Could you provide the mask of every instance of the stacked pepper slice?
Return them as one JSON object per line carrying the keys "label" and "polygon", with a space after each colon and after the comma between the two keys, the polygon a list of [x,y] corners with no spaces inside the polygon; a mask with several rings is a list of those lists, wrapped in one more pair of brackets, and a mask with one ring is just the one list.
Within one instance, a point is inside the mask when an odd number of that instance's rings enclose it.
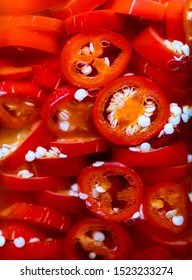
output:
{"label": "stacked pepper slice", "polygon": [[158,1],[124,1],[110,0],[84,1],[80,0],[28,1],[17,0],[14,6],[3,0],[0,4],[0,259],[7,259],[189,259],[191,242],[190,234],[191,202],[191,119],[192,113],[191,100],[192,78],[191,39],[191,1],[164,0]]}

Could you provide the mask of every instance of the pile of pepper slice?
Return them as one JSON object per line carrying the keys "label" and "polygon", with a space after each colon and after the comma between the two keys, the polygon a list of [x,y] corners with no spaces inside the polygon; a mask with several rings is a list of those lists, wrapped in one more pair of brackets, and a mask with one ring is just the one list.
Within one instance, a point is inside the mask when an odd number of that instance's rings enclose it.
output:
{"label": "pile of pepper slice", "polygon": [[109,260],[130,259],[134,260],[149,259],[191,259],[192,180],[191,176],[192,166],[191,122],[192,112],[191,96],[192,92],[192,22],[192,0],[165,0],[157,1],[129,0],[125,1],[111,0],[51,0],[47,1],[27,0],[15,0],[15,6],[6,1],[0,1],[0,259],[42,259]]}

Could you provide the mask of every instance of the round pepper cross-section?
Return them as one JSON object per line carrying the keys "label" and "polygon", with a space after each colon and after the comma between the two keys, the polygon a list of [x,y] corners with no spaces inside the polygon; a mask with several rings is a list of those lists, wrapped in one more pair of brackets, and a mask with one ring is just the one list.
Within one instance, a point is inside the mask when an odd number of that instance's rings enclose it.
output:
{"label": "round pepper cross-section", "polygon": [[158,134],[167,122],[169,115],[169,105],[167,100],[163,93],[157,85],[151,81],[143,77],[137,76],[126,76],[115,80],[102,89],[97,96],[94,105],[93,115],[96,126],[102,135],[115,144],[124,145],[138,145]]}
{"label": "round pepper cross-section", "polygon": [[27,81],[4,81],[0,83],[0,123],[4,126],[10,128],[21,128],[28,125],[32,124],[40,118],[40,111],[43,104],[46,98],[46,93],[39,86]]}
{"label": "round pepper cross-section", "polygon": [[139,209],[142,201],[143,191],[143,186],[142,182],[140,178],[134,171],[123,164],[116,162],[102,162],[98,161],[83,169],[80,174],[78,178],[78,183],[80,190],[79,198],[83,199],[88,209],[95,215],[99,217],[104,219],[113,221],[118,222],[126,221],[136,213]]}
{"label": "round pepper cross-section", "polygon": [[143,211],[145,219],[151,224],[159,228],[167,229],[169,231],[176,233],[178,233],[187,228],[189,221],[189,198],[186,191],[182,189],[181,185],[173,182],[162,182],[153,186],[146,194],[143,201]]}
{"label": "round pepper cross-section", "polygon": [[43,123],[47,130],[48,131],[57,137],[63,137],[68,142],[72,140],[74,142],[81,137],[83,138],[89,135],[90,137],[97,135],[96,130],[92,117],[93,103],[93,98],[90,98],[87,91],[83,89],[78,89],[74,87],[68,86],[62,86],[49,95],[45,102],[41,112],[42,116]]}
{"label": "round pepper cross-section", "polygon": [[89,33],[80,33],[75,36],[68,41],[64,46],[61,55],[61,66],[64,79],[71,84],[75,86],[87,88],[97,88],[101,87],[105,85],[109,82],[121,75],[129,63],[131,58],[132,53],[132,49],[128,41],[122,36],[115,32],[107,30],[107,31],[102,30]]}
{"label": "round pepper cross-section", "polygon": [[87,219],[74,225],[68,233],[65,242],[65,255],[66,259],[71,260],[77,260],[81,259],[88,260],[117,260],[130,258],[132,251],[132,241],[127,227],[119,223],[115,223],[103,220],[95,219]]}

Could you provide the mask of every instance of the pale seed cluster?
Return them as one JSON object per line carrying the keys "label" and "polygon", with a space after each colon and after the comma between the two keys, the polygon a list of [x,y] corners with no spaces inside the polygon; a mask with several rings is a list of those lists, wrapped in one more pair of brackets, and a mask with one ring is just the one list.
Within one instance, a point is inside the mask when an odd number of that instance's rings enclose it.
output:
{"label": "pale seed cluster", "polygon": [[[86,76],[90,75],[93,71],[93,66],[90,64],[85,63],[84,61],[81,61],[76,63],[76,69],[82,74]],[[90,45],[85,46],[80,50],[78,54],[81,55],[89,55],[94,53],[95,49],[94,45],[91,41],[89,44]],[[104,57],[102,58],[98,58],[103,61],[104,65],[106,65],[108,68],[110,65],[110,61],[108,57]],[[100,43],[103,48],[105,48],[109,46],[110,42],[103,40]]]}
{"label": "pale seed cluster", "polygon": [[[190,49],[188,45],[186,44],[184,44],[180,41],[176,40],[172,41],[172,42],[166,39],[165,41],[164,39],[164,44],[171,50],[181,55],[182,56],[186,56],[187,58],[190,54]],[[176,60],[176,57],[175,58]]]}
{"label": "pale seed cluster", "polygon": [[15,144],[2,144],[2,147],[0,149],[0,159],[2,159],[9,155],[17,149],[18,145],[18,143],[13,143]]}
{"label": "pale seed cluster", "polygon": [[37,150],[34,152],[30,150],[29,150],[25,156],[25,160],[28,162],[31,162],[35,160],[35,159],[48,158],[65,158],[68,156],[65,154],[61,153],[59,149],[56,147],[51,147],[51,149],[47,150],[46,148],[39,146],[35,149]]}
{"label": "pale seed cluster", "polygon": [[[184,217],[181,215],[177,215],[177,210],[175,209],[171,209],[173,210],[169,210],[165,213],[165,217],[170,220],[173,224],[173,225],[178,226],[179,226],[183,225],[184,221]],[[154,208],[159,210],[164,208],[165,205],[164,204],[163,200],[159,199],[158,199],[154,201],[152,201],[152,205]]]}
{"label": "pale seed cluster", "polygon": [[[17,237],[13,240],[13,244],[14,244],[16,248],[22,248],[26,245],[26,241],[23,237],[19,236],[21,237]],[[4,247],[6,243],[6,239],[4,235],[3,236],[3,232],[4,231],[0,230],[0,248]],[[28,242],[30,243],[39,242],[40,242],[40,239],[36,237],[31,238]],[[47,241],[48,241],[48,239],[44,240]]]}
{"label": "pale seed cluster", "polygon": [[[135,95],[138,91],[137,89],[133,87],[125,86],[117,91],[112,97],[109,105],[106,110],[108,114],[107,117],[112,128],[114,128],[118,125],[120,121],[117,116],[118,114],[118,110],[121,110],[124,106],[126,102]],[[137,132],[144,131],[151,125],[151,121],[150,117],[155,113],[156,107],[155,103],[151,100],[146,100],[143,105],[144,111],[139,117],[138,116],[137,122],[128,124],[128,125],[125,129],[125,134],[128,135],[133,135],[137,133]]]}
{"label": "pale seed cluster", "polygon": [[160,132],[158,136],[159,138],[164,135],[168,135],[173,134],[178,125],[180,124],[181,120],[185,123],[187,123],[190,118],[191,116],[192,118],[192,107],[186,105],[181,108],[177,103],[171,103],[170,106],[170,116],[167,123],[165,124],[163,129]]}

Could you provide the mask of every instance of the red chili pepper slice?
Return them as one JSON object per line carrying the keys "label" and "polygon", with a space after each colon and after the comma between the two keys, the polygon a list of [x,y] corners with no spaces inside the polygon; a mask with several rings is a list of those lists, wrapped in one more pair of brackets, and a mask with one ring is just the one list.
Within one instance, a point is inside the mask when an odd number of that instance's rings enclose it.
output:
{"label": "red chili pepper slice", "polygon": [[10,15],[15,14],[20,14],[31,13],[40,11],[45,10],[58,5],[63,4],[64,0],[48,0],[50,1],[44,0],[40,1],[36,0],[28,0],[27,2],[24,0],[17,0],[14,2],[14,6],[12,2],[1,1],[0,4],[0,8],[1,14],[6,14]]}
{"label": "red chili pepper slice", "polygon": [[43,206],[52,208],[62,213],[67,214],[75,214],[82,215],[86,210],[85,204],[83,202],[79,197],[79,190],[78,185],[74,182],[74,178],[72,177],[66,177],[64,182],[63,187],[56,190],[47,190],[36,193],[35,194],[35,200],[38,204]]}
{"label": "red chili pepper slice", "polygon": [[94,130],[94,125],[92,117],[93,104],[94,100],[88,96],[88,92],[84,89],[80,89],[68,86],[64,86],[59,88],[49,95],[44,104],[42,111],[42,118],[44,125],[49,132],[58,137],[68,139],[73,139],[74,142],[78,141],[79,137],[89,137],[93,136],[98,135],[96,128]]}
{"label": "red chili pepper slice", "polygon": [[64,239],[55,239],[51,240],[43,241],[29,243],[28,241],[23,248],[18,248],[16,247],[13,242],[6,242],[6,244],[1,248],[0,249],[0,259],[3,260],[51,260],[55,259],[56,260],[63,259],[63,253]]}
{"label": "red chili pepper slice", "polygon": [[124,16],[114,12],[110,10],[94,10],[96,11],[91,11],[84,13],[78,14],[70,17],[65,20],[65,27],[68,35],[81,32],[88,32],[97,30],[101,29],[116,30],[124,30],[126,21]]}
{"label": "red chili pepper slice", "polygon": [[[43,52],[40,56],[39,53],[33,53],[35,52],[30,53],[30,57],[28,53],[22,53],[24,52],[20,53],[21,57],[23,56],[24,62],[23,60],[24,65],[28,65],[32,67],[41,67],[49,71],[51,70],[56,72],[60,72],[60,56],[47,53],[45,53]],[[20,58],[19,55],[18,53],[18,57]],[[19,63],[19,62],[20,61],[16,62]]]}
{"label": "red chili pepper slice", "polygon": [[[192,235],[190,220],[192,216],[191,169],[191,121],[192,57],[192,35],[191,30],[192,0],[91,0],[15,0],[14,4],[0,0],[0,259],[39,260],[79,259],[100,260],[181,259],[186,260],[191,258]],[[20,273],[24,275],[27,269],[23,268]]]}
{"label": "red chili pepper slice", "polygon": [[114,11],[118,13],[122,13],[136,16],[154,20],[164,20],[166,11],[166,6],[159,1],[141,0],[128,0],[124,1],[112,0],[111,1],[107,1],[107,2],[104,6],[104,8],[113,10]]}
{"label": "red chili pepper slice", "polygon": [[138,246],[142,248],[148,246],[162,246],[169,251],[173,257],[180,260],[185,259],[190,259],[191,251],[191,233],[188,229],[178,233],[175,233],[168,230],[153,226],[149,223],[145,221],[140,222],[142,223],[135,223],[133,227],[134,227],[133,232],[133,242],[137,242],[137,246]]}
{"label": "red chili pepper slice", "polygon": [[133,60],[133,62],[137,69],[141,70],[143,75],[150,79],[159,85],[170,103],[179,103],[180,105],[184,105],[184,103],[188,102],[190,94],[191,82],[190,74],[188,73],[183,73],[179,71],[175,72],[163,69],[151,62],[137,53],[134,53]]}
{"label": "red chili pepper slice", "polygon": [[51,90],[51,91],[55,90],[61,85],[62,81],[61,75],[59,71],[57,71],[50,69],[44,65],[42,66],[33,66],[32,77],[32,82],[46,89],[47,90]]}
{"label": "red chili pepper slice", "polygon": [[59,138],[55,140],[51,141],[46,145],[49,147],[57,147],[61,152],[70,156],[76,156],[85,155],[102,152],[108,151],[110,149],[110,145],[108,141],[103,137],[101,136],[93,137],[89,136],[91,137],[79,137],[75,142],[74,139]]}
{"label": "red chili pepper slice", "polygon": [[33,29],[41,31],[54,32],[59,34],[63,34],[65,29],[65,26],[63,21],[55,18],[53,18],[46,16],[41,16],[37,14],[33,15],[27,15],[7,16],[1,16],[0,19],[0,26],[3,27],[19,27]]}
{"label": "red chili pepper slice", "polygon": [[[136,52],[150,61],[156,65],[166,70],[176,71],[180,71],[184,72],[187,64],[189,53],[189,48],[186,46],[184,47],[183,43],[181,42],[177,43],[170,41],[164,38],[164,36],[158,30],[151,26],[148,26],[139,34],[132,40],[132,46]],[[178,45],[181,43],[181,50],[178,51]],[[185,47],[188,49],[185,51]],[[157,56],[158,53],[158,58]],[[187,67],[186,70],[187,72]]]}
{"label": "red chili pepper slice", "polygon": [[67,235],[65,242],[65,255],[66,259],[72,260],[87,259],[97,259],[112,260],[125,259],[129,258],[132,252],[132,244],[130,236],[128,229],[121,224],[115,223],[109,221],[94,219],[88,219],[78,223],[74,226],[72,228]]}
{"label": "red chili pepper slice", "polygon": [[167,99],[171,102],[179,103],[180,105],[184,105],[189,101],[190,97],[190,88],[189,90],[185,90],[173,89],[166,86],[161,86],[161,88],[167,97]]}
{"label": "red chili pepper slice", "polygon": [[38,226],[44,227],[45,228],[52,229],[59,232],[65,232],[69,230],[71,226],[71,219],[69,216],[62,214],[59,212],[51,208],[45,207],[42,206],[29,203],[18,202],[11,205],[6,208],[0,210],[0,219],[3,220],[7,219],[10,220],[16,220],[25,221],[31,224],[35,224]]}
{"label": "red chili pepper slice", "polygon": [[103,88],[98,94],[95,101],[93,115],[96,126],[102,135],[112,142],[121,145],[136,145],[148,140],[159,133],[167,121],[169,114],[169,107],[168,102],[160,88],[153,82],[140,76],[127,76],[115,80]]}
{"label": "red chili pepper slice", "polygon": [[52,177],[59,176],[66,177],[70,177],[77,176],[80,172],[87,164],[87,157],[83,155],[81,156],[69,156],[65,155],[67,156],[63,158],[55,157],[48,157],[36,158],[33,163],[32,161],[32,166],[38,176],[47,176],[47,175]]}
{"label": "red chili pepper slice", "polygon": [[[135,166],[169,166],[173,165],[186,164],[187,162],[188,148],[186,143],[184,142],[180,142],[174,144],[149,150],[150,151],[132,150],[131,148],[115,147],[113,148],[113,152],[112,159],[115,161],[120,162],[128,166],[134,167]],[[178,154],[178,150],[180,151]]]}
{"label": "red chili pepper slice", "polygon": [[32,224],[26,223],[25,221],[11,220],[1,220],[0,223],[0,229],[3,236],[5,237],[6,241],[14,241],[14,239],[20,237],[24,238],[26,242],[29,242],[32,238],[32,242],[34,238],[39,241],[43,241],[49,237],[50,237],[49,233],[47,230],[43,229],[42,228]]}
{"label": "red chili pepper slice", "polygon": [[0,76],[1,80],[9,80],[13,81],[16,80],[20,80],[24,79],[29,76],[32,71],[32,67],[28,66],[21,67],[9,66],[4,66],[0,68]]}
{"label": "red chili pepper slice", "polygon": [[28,125],[32,124],[40,118],[40,110],[46,98],[47,97],[45,93],[40,87],[35,84],[25,81],[5,81],[0,84],[0,122],[3,126],[13,128],[21,128]]}
{"label": "red chili pepper slice", "polygon": [[[152,63],[143,57],[138,54],[135,54],[133,59],[135,66],[139,68],[142,72],[145,75],[150,79],[159,85],[164,87],[165,86],[168,88],[181,90],[185,91],[189,91],[191,84],[190,76],[189,75],[185,75],[179,72],[176,72],[165,70]],[[167,98],[169,98],[169,96],[167,93]],[[174,97],[177,98],[177,95]]]}
{"label": "red chili pepper slice", "polygon": [[50,12],[52,16],[60,19],[65,20],[71,16],[86,12],[88,12],[95,9],[107,1],[105,0],[91,0],[93,1],[87,0],[72,0],[68,1],[62,5],[59,6],[51,9]]}
{"label": "red chili pepper slice", "polygon": [[167,36],[169,40],[178,40],[184,43],[186,43],[186,41],[183,23],[183,12],[184,6],[187,1],[185,0],[169,0],[167,5],[166,12],[166,30]]}
{"label": "red chili pepper slice", "polygon": [[22,166],[26,163],[25,156],[30,149],[35,149],[39,146],[51,140],[52,136],[46,131],[41,121],[35,123],[30,127],[26,127],[22,129],[14,131],[12,130],[1,129],[0,132],[1,137],[0,139],[1,149],[6,147],[6,152],[1,155],[0,161],[0,165],[1,169],[6,170],[16,170]]}
{"label": "red chili pepper slice", "polygon": [[[53,189],[57,189],[61,187],[62,186],[62,182],[61,178],[57,177],[35,177],[34,174],[30,172],[26,169],[23,169],[18,172],[19,175],[2,173],[0,175],[0,181],[2,185],[3,189],[7,190],[24,191],[36,191]],[[28,175],[32,177],[27,178]]]}
{"label": "red chili pepper slice", "polygon": [[189,198],[186,192],[181,187],[179,184],[170,182],[163,182],[156,185],[149,190],[146,194],[144,198],[143,205],[143,210],[144,216],[149,223],[153,225],[170,231],[176,233],[180,232],[185,229],[188,225],[189,219]]}
{"label": "red chili pepper slice", "polygon": [[3,209],[10,206],[12,204],[16,202],[34,203],[34,197],[32,192],[25,192],[19,191],[5,190],[2,188],[1,187],[0,194],[0,209]]}
{"label": "red chili pepper slice", "polygon": [[129,63],[131,58],[132,50],[128,41],[122,36],[115,32],[108,30],[107,31],[103,30],[104,31],[97,31],[89,33],[80,33],[75,36],[68,41],[64,46],[61,55],[62,71],[64,79],[71,84],[79,87],[88,88],[92,88],[94,89],[103,86],[117,77],[122,74],[125,69]]}
{"label": "red chili pepper slice", "polygon": [[134,168],[134,169],[138,175],[139,175],[142,180],[144,185],[153,185],[162,182],[167,181],[179,183],[184,182],[190,179],[190,175],[192,172],[192,166],[188,164],[184,164],[184,165],[161,166],[152,166],[140,167]]}
{"label": "red chili pepper slice", "polygon": [[1,28],[0,29],[0,36],[1,38],[0,43],[0,47],[11,47],[24,48],[38,50],[50,53],[57,54],[58,54],[59,51],[57,42],[55,34],[51,32],[44,32],[42,31],[19,27],[3,27]]}
{"label": "red chili pepper slice", "polygon": [[102,218],[113,221],[124,221],[130,218],[134,213],[138,211],[142,200],[142,183],[140,179],[136,173],[131,169],[124,165],[120,163],[114,162],[97,162],[93,164],[82,170],[78,178],[78,182],[80,190],[82,196],[80,195],[85,202],[88,209],[96,215]]}

